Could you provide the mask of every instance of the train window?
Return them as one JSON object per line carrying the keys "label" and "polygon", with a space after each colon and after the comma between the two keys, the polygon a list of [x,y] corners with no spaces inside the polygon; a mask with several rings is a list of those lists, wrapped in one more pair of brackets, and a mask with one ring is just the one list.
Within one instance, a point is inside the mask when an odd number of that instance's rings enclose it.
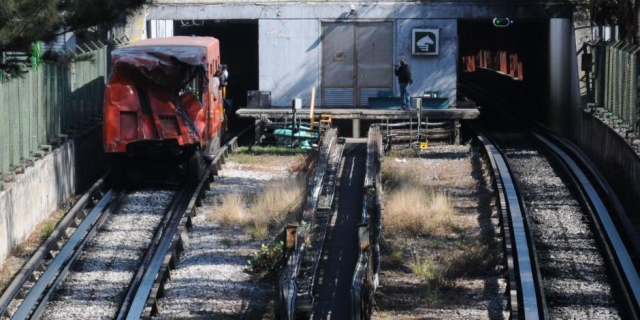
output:
{"label": "train window", "polygon": [[200,68],[188,68],[184,73],[182,84],[180,91],[181,94],[192,92],[196,96],[202,104],[204,100],[204,85],[207,85],[205,80],[206,76],[206,69]]}

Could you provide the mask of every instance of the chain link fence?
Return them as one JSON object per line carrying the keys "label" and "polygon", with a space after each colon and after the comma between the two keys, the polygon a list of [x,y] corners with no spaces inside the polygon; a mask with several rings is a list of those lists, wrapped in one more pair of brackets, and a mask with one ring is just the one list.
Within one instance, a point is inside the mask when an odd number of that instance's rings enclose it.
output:
{"label": "chain link fence", "polygon": [[628,133],[639,133],[640,127],[638,89],[638,54],[640,47],[622,41],[610,42],[601,41],[590,47],[592,52],[593,80],[588,86],[593,85],[593,96],[589,99],[595,103],[587,104],[593,111],[603,116],[616,127],[623,129]]}
{"label": "chain link fence", "polygon": [[109,56],[112,47],[124,43],[119,39],[114,46],[109,46],[99,42],[91,42],[78,45],[75,52],[66,53],[69,63],[46,63],[37,69],[23,73],[22,76],[0,82],[0,146],[0,182],[25,168],[67,139],[92,127],[101,121],[104,89],[108,74]]}

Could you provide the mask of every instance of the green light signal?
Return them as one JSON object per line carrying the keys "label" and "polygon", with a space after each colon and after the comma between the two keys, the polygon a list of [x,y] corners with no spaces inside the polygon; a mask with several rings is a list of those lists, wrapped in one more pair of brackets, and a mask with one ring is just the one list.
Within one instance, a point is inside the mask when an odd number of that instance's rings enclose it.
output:
{"label": "green light signal", "polygon": [[494,18],[493,21],[493,25],[497,27],[505,27],[509,26],[512,22],[509,18]]}

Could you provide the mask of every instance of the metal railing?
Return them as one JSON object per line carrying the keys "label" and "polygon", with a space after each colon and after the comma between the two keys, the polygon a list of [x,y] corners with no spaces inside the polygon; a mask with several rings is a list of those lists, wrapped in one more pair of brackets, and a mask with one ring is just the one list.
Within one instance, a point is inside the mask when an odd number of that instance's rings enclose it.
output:
{"label": "metal railing", "polygon": [[594,96],[589,99],[595,103],[590,105],[594,112],[602,113],[608,119],[612,121],[613,125],[624,128],[629,132],[638,132],[640,128],[640,120],[638,112],[638,59],[637,55],[640,50],[640,47],[622,41],[610,42],[601,41],[592,46]]}
{"label": "metal railing", "polygon": [[0,177],[15,174],[18,168],[22,170],[47,153],[55,146],[65,141],[67,137],[77,134],[95,125],[101,119],[104,89],[108,72],[109,47],[101,43],[90,42],[78,46],[75,52],[70,53],[70,63],[46,63],[41,67],[0,83],[0,156]]}

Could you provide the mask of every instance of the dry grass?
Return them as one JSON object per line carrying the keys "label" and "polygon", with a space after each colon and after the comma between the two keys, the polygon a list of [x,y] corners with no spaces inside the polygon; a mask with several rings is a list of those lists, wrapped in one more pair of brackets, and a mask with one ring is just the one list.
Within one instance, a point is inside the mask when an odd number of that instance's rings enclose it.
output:
{"label": "dry grass", "polygon": [[305,186],[304,177],[298,176],[289,178],[276,180],[269,182],[263,189],[261,193],[253,198],[251,202],[251,212],[257,215],[264,215],[271,219],[279,219],[291,212],[299,211],[302,206],[302,199]]}
{"label": "dry grass", "polygon": [[287,158],[303,159],[311,153],[311,151],[296,148],[276,147],[268,147],[254,146],[250,148],[244,147],[240,147],[230,154],[228,158],[229,160],[240,164],[251,165],[271,164],[286,157]]}
{"label": "dry grass", "polygon": [[445,277],[448,279],[454,279],[462,277],[470,277],[481,276],[487,273],[497,262],[493,260],[497,255],[493,251],[498,249],[490,245],[488,246],[483,244],[478,241],[474,241],[473,243],[467,244],[459,250],[452,251],[445,261]]}
{"label": "dry grass", "polygon": [[267,183],[260,193],[247,195],[233,194],[225,194],[219,203],[213,205],[211,212],[207,214],[206,219],[212,221],[219,221],[224,224],[244,226],[254,239],[266,239],[269,235],[269,230],[280,226],[300,212],[303,204],[305,185],[304,176],[293,176],[289,178],[274,180]]}
{"label": "dry grass", "polygon": [[388,158],[382,164],[382,180],[385,191],[388,192],[406,187],[414,188],[424,186],[426,183],[423,176],[416,174],[416,169],[406,165],[406,163],[398,163]]}
{"label": "dry grass", "polygon": [[241,194],[225,194],[220,201],[212,206],[211,212],[205,218],[210,221],[219,221],[225,224],[233,224],[231,225],[243,224],[250,219],[247,211],[245,201]]}
{"label": "dry grass", "polygon": [[389,232],[407,232],[417,235],[443,235],[453,230],[457,227],[454,218],[456,214],[450,199],[444,194],[424,189],[412,187],[407,185],[399,189],[388,191],[385,206],[385,225]]}

